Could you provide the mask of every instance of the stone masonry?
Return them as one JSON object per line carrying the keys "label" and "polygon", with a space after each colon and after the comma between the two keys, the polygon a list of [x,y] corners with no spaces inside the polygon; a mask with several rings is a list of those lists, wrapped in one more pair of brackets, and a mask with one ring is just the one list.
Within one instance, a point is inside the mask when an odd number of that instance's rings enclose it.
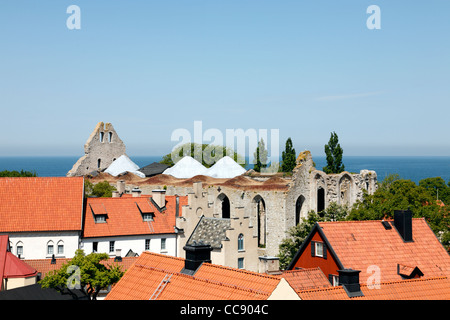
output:
{"label": "stone masonry", "polygon": [[80,158],[74,165],[72,169],[67,174],[68,177],[77,176],[82,176],[102,171],[108,167],[111,163],[122,155],[126,154],[126,148],[124,143],[119,137],[111,123],[107,123],[99,122],[89,137],[84,147],[85,155]]}

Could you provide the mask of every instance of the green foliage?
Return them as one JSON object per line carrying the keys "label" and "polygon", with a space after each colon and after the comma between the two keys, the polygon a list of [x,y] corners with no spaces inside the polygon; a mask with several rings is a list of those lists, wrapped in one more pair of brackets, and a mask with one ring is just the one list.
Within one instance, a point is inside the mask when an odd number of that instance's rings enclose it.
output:
{"label": "green foliage", "polygon": [[235,152],[231,149],[225,146],[221,146],[205,144],[200,145],[196,143],[187,143],[178,147],[170,153],[164,156],[159,163],[165,164],[171,167],[177,162],[172,161],[174,158],[179,160],[185,156],[190,156],[195,158],[195,154],[202,154],[202,164],[208,168],[215,164],[219,160],[225,156],[229,156],[232,158],[243,167],[245,168],[246,163],[244,158]]}
{"label": "green foliage", "polygon": [[20,172],[15,170],[11,171],[5,170],[0,172],[0,177],[37,177],[37,173],[34,171],[32,172],[28,171],[24,171],[23,168]]}
{"label": "green foliage", "polygon": [[325,150],[327,165],[323,167],[323,171],[328,174],[336,173],[340,173],[344,171],[345,167],[342,161],[343,150],[340,145],[337,134],[334,132],[332,132],[329,142],[325,146]]}
{"label": "green foliage", "polygon": [[282,172],[289,173],[287,172],[292,172],[296,165],[296,152],[294,147],[293,149],[293,144],[291,138],[289,137],[286,142],[285,149],[286,150],[282,152],[282,164],[281,168]]}
{"label": "green foliage", "polygon": [[[100,290],[105,289],[110,285],[115,284],[122,277],[124,273],[119,265],[115,264],[109,265],[102,264],[101,261],[106,260],[110,257],[105,253],[92,253],[88,255],[84,254],[83,250],[78,249],[75,254],[74,258],[63,264],[59,270],[50,271],[46,277],[39,281],[43,288],[52,288],[61,291],[72,288],[77,282],[79,285],[79,289],[90,297],[90,299],[95,300]],[[76,265],[77,271],[72,268]]]}
{"label": "green foliage", "polygon": [[110,185],[107,181],[100,182],[94,185],[89,180],[85,180],[85,197],[112,197],[112,192],[117,189],[115,187]]}
{"label": "green foliage", "polygon": [[257,172],[261,172],[261,169],[266,168],[267,168],[268,164],[268,152],[265,146],[264,140],[262,138],[258,143],[258,145],[255,152],[254,153],[254,167],[253,169]]}

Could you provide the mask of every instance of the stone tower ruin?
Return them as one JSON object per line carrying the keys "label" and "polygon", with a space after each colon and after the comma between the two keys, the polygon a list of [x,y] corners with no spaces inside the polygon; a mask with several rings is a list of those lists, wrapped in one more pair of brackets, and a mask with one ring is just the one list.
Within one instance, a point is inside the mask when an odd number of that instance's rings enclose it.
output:
{"label": "stone tower ruin", "polygon": [[68,177],[75,176],[82,176],[90,174],[94,172],[100,172],[107,168],[111,163],[122,155],[126,154],[126,148],[124,143],[119,137],[111,123],[107,123],[99,122],[89,137],[85,145],[84,144],[85,155],[80,158],[74,165],[72,169],[67,174]]}

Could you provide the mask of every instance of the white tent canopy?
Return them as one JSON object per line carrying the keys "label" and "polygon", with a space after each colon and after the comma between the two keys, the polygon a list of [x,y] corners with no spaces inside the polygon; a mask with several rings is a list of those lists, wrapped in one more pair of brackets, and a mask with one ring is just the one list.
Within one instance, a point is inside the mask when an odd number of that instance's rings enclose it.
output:
{"label": "white tent canopy", "polygon": [[112,162],[112,163],[104,172],[108,173],[113,176],[117,176],[125,173],[128,172],[132,173],[140,177],[145,178],[145,174],[139,171],[139,166],[134,163],[128,156],[124,155],[123,155],[119,157],[119,158]]}
{"label": "white tent canopy", "polygon": [[171,175],[177,178],[189,178],[193,177],[197,175],[205,175],[207,171],[207,168],[203,166],[200,162],[189,156],[185,156],[180,160],[173,166],[165,170],[163,174]]}
{"label": "white tent canopy", "polygon": [[207,175],[211,177],[218,178],[233,178],[237,176],[241,175],[247,171],[229,156],[225,156],[216,162],[212,167],[207,170]]}
{"label": "white tent canopy", "polygon": [[205,167],[199,162],[193,158],[189,156],[185,156],[172,167],[165,170],[163,174],[171,175],[177,178],[191,178],[198,175],[203,175],[212,177],[217,178],[233,178],[242,174],[246,172],[244,168],[238,164],[231,158],[227,156],[223,157],[218,161],[209,169]]}

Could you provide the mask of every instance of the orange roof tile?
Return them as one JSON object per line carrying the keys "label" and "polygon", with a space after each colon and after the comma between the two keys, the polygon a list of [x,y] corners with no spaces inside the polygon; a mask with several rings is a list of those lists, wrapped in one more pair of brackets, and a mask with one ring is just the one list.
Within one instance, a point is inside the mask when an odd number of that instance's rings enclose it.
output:
{"label": "orange roof tile", "polygon": [[43,231],[70,231],[82,229],[82,220],[84,189],[84,179],[81,177],[30,177],[28,178],[0,178],[0,232],[20,232]]}
{"label": "orange roof tile", "polygon": [[395,281],[401,279],[397,269],[398,264],[414,268],[418,267],[425,277],[431,277],[450,276],[450,257],[426,222],[423,218],[412,219],[413,237],[413,242],[405,242],[394,227],[388,230],[383,227],[381,221],[354,221],[320,222],[319,225],[332,248],[345,268],[350,268],[361,271],[361,284],[366,280],[364,274],[368,277],[372,275],[372,271],[366,274],[368,267],[375,265],[380,268],[381,281]]}
{"label": "orange roof tile", "polygon": [[296,292],[308,289],[319,288],[326,288],[331,286],[330,282],[320,268],[307,268],[309,269],[292,270],[284,271],[282,275],[290,285]]}
{"label": "orange roof tile", "polygon": [[[88,198],[85,215],[84,238],[126,235],[153,234],[159,234],[174,233],[176,214],[176,196],[166,196],[166,210],[161,212],[158,211],[151,202],[149,196],[142,196],[138,197],[93,198]],[[107,214],[107,218],[106,223],[95,223],[94,214]],[[187,204],[187,196],[179,196],[179,212],[180,216],[182,206]],[[153,221],[144,221],[140,212],[145,213],[154,213]]]}
{"label": "orange roof tile", "polygon": [[147,300],[155,298],[154,294],[164,279],[170,277],[169,281],[156,298],[160,300],[252,300],[267,299],[279,282],[281,278],[233,268],[203,263],[193,276],[180,273],[184,266],[184,259],[144,251],[136,262],[113,288],[106,298],[108,300]]}
{"label": "orange roof tile", "polygon": [[381,283],[379,289],[375,288],[371,288],[366,285],[361,285],[361,290],[364,296],[349,298],[349,297],[342,286],[333,287],[322,289],[305,290],[298,293],[301,299],[308,300],[396,300],[450,300],[450,280],[446,277],[437,277],[433,278],[426,278],[394,281]]}

